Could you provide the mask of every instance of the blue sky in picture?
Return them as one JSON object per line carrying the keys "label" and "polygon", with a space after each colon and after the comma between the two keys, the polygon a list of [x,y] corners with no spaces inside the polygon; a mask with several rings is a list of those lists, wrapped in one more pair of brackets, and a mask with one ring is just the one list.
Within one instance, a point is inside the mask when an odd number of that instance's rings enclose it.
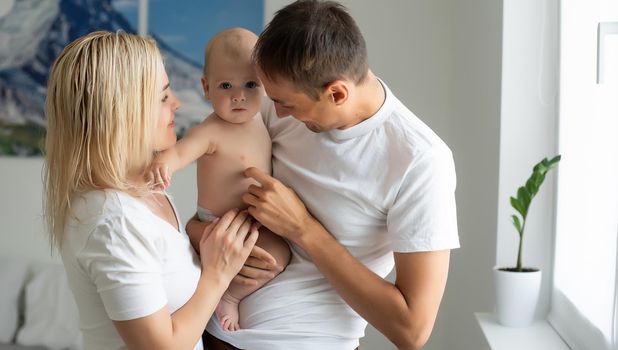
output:
{"label": "blue sky in picture", "polygon": [[[187,0],[180,2],[164,0],[150,0],[148,4],[149,10],[148,28],[149,32],[155,35],[179,53],[201,67],[203,59],[203,51],[208,40],[216,33],[226,28],[238,26],[246,28],[258,34],[263,30],[263,0]],[[137,28],[137,0],[115,0],[114,7],[125,15],[131,24]]]}

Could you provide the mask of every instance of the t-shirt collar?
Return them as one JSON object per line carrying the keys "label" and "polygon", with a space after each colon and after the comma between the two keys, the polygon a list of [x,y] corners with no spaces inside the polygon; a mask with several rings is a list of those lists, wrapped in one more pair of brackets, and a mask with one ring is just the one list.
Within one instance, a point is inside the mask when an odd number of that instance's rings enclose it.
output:
{"label": "t-shirt collar", "polygon": [[380,126],[388,117],[391,114],[393,102],[393,95],[387,86],[379,77],[378,80],[384,89],[385,95],[385,101],[375,114],[360,123],[348,128],[342,130],[340,129],[335,129],[325,132],[327,134],[335,141],[343,141],[361,136],[370,132]]}

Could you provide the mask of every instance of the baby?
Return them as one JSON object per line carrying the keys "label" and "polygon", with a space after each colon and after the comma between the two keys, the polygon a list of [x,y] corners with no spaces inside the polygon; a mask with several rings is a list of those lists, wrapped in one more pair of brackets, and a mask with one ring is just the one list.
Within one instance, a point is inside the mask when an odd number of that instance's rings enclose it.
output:
{"label": "baby", "polygon": [[[261,99],[265,94],[257,75],[251,56],[257,36],[250,31],[240,28],[232,28],[216,34],[206,47],[204,71],[201,79],[205,96],[212,104],[214,111],[210,116],[193,128],[173,147],[158,154],[154,162],[152,171],[155,181],[161,182],[164,188],[169,185],[171,174],[197,159],[198,208],[197,213],[201,221],[211,222],[233,208],[244,208],[241,197],[253,181],[244,177],[242,172],[249,167],[256,167],[266,173],[271,174],[271,140],[259,112]],[[216,314],[223,328],[229,331],[240,329],[238,307],[240,301],[270,280],[260,280],[258,285],[248,286],[232,282],[216,308]],[[289,261],[291,254],[287,242],[262,226],[257,245],[269,252],[277,260],[278,270],[282,271]]]}

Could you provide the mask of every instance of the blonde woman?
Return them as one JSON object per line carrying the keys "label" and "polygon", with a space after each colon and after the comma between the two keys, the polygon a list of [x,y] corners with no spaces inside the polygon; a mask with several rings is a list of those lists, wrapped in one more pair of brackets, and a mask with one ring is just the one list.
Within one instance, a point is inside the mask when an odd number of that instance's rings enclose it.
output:
{"label": "blonde woman", "polygon": [[78,39],[68,45],[54,63],[50,76],[46,109],[48,121],[45,168],[46,214],[53,246],[60,251],[70,286],[78,306],[85,349],[202,349],[201,335],[220,298],[245,261],[257,239],[257,229],[245,212],[230,211],[206,229],[200,243],[201,257],[197,258],[170,199],[163,193],[151,191],[152,185],[143,179],[154,153],[175,145],[174,113],[181,105],[171,90],[158,48],[151,39],[124,33],[94,32]]}

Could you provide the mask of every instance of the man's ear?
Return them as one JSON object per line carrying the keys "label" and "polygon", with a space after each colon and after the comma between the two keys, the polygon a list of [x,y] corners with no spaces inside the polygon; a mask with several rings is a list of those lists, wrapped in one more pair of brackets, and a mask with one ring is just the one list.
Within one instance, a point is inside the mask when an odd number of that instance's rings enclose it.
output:
{"label": "man's ear", "polygon": [[209,93],[209,87],[207,78],[204,76],[202,76],[201,79],[202,86],[204,93],[204,97],[205,95],[206,99],[210,100]]}
{"label": "man's ear", "polygon": [[333,102],[337,106],[344,104],[347,100],[349,96],[349,85],[348,87],[349,82],[342,80],[334,80],[326,85],[325,89],[325,93],[328,100]]}

